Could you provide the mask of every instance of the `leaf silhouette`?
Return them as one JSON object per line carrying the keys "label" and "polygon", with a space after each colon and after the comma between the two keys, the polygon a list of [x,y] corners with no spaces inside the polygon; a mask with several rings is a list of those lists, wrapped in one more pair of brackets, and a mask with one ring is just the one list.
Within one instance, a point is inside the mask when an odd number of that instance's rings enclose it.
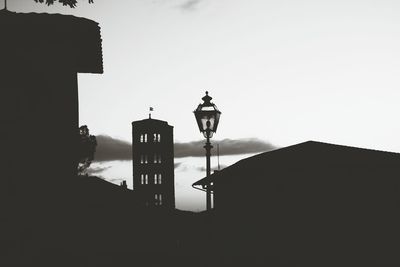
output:
{"label": "leaf silhouette", "polygon": [[[64,6],[69,6],[71,8],[75,8],[77,5],[77,0],[58,0],[58,2],[62,4]],[[49,6],[52,5],[57,1],[55,0],[33,0],[37,3],[44,3]],[[88,0],[89,3],[93,3],[93,0]]]}

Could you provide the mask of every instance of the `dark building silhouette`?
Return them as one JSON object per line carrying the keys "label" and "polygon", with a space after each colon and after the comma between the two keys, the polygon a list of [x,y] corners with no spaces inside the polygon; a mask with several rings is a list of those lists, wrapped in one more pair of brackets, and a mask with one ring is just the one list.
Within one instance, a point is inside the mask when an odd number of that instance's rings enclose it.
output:
{"label": "dark building silhouette", "polygon": [[[207,222],[206,216],[185,212],[142,208],[136,196],[123,182],[120,187],[97,177],[76,177],[77,163],[76,145],[78,141],[78,98],[77,73],[102,73],[102,63],[100,29],[97,23],[86,19],[56,14],[23,14],[0,10],[0,194],[0,266],[58,266],[186,266],[196,256],[200,247],[198,238],[193,238],[190,229]],[[170,160],[172,167],[163,179],[172,173],[172,189],[171,198],[162,198],[163,202],[173,207],[173,157],[166,153],[166,161]],[[161,140],[171,140],[163,152],[172,151],[172,126],[171,131],[161,135]],[[205,266],[205,260],[200,260],[190,266]],[[206,235],[202,234],[201,240],[208,241]],[[141,231],[128,231],[133,228]]]}
{"label": "dark building silhouette", "polygon": [[38,187],[54,183],[58,180],[68,179],[77,173],[78,110],[78,88],[77,73],[103,73],[101,38],[98,23],[87,19],[57,14],[17,13],[4,10],[0,10],[0,49],[1,53],[0,64],[0,126],[0,148],[2,179],[2,189],[7,188],[7,192],[25,190],[22,194],[28,194],[34,191],[31,186]]}
{"label": "dark building silhouette", "polygon": [[242,160],[233,165],[195,183],[194,186],[205,186],[210,185],[215,195],[215,225],[214,231],[217,253],[226,262],[226,266],[265,266],[265,264],[295,266],[354,266],[360,264],[367,266],[380,266],[386,264],[400,265],[399,249],[400,231],[400,154],[323,143],[311,141],[264,153]]}
{"label": "dark building silhouette", "polygon": [[172,209],[175,208],[174,177],[174,161],[173,138],[173,126],[168,125],[168,123],[164,121],[149,118],[148,119],[132,122],[133,166],[133,188],[138,197],[141,199],[143,205],[151,207],[163,207]]}

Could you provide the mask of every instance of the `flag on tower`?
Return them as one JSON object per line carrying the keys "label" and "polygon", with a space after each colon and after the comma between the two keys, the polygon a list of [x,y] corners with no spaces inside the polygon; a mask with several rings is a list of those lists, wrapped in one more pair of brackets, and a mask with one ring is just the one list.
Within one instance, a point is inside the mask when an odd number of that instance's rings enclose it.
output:
{"label": "flag on tower", "polygon": [[149,107],[149,119],[151,119],[151,112],[155,110],[154,109],[153,107]]}

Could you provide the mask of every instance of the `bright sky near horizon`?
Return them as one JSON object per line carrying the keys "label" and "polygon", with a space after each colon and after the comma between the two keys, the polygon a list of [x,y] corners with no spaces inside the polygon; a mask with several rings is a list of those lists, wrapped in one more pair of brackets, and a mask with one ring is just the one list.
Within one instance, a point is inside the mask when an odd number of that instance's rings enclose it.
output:
{"label": "bright sky near horizon", "polygon": [[[92,134],[104,134],[127,141],[131,139],[131,121],[147,118],[149,106],[156,108],[153,117],[166,121],[173,126],[176,141],[185,142],[201,139],[192,113],[207,89],[222,113],[216,139],[259,138],[280,147],[311,140],[400,152],[400,124],[397,117],[400,112],[400,0],[249,0],[122,0],[116,1],[96,0],[90,5],[84,0],[79,1],[77,9],[71,9],[58,4],[48,7],[29,0],[10,0],[9,10],[20,12],[41,12],[70,14],[95,20],[100,23],[102,30],[104,61],[104,75],[79,74],[80,122],[88,125]],[[187,173],[191,181],[201,178],[203,173]],[[111,173],[111,168],[106,171],[110,177],[116,177],[118,172]],[[198,162],[188,157],[185,162]],[[184,179],[185,172],[176,179]],[[128,173],[125,179],[132,180]],[[231,164],[233,158],[225,161]]]}

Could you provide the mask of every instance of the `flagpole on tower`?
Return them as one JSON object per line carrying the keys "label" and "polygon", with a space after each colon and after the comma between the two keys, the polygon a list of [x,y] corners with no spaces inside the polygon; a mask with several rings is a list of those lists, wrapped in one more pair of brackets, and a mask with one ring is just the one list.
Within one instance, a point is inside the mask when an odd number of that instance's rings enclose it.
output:
{"label": "flagpole on tower", "polygon": [[4,10],[7,10],[7,0],[5,0],[4,5]]}
{"label": "flagpole on tower", "polygon": [[154,109],[153,107],[149,107],[149,119],[151,119],[151,112],[155,110]]}

